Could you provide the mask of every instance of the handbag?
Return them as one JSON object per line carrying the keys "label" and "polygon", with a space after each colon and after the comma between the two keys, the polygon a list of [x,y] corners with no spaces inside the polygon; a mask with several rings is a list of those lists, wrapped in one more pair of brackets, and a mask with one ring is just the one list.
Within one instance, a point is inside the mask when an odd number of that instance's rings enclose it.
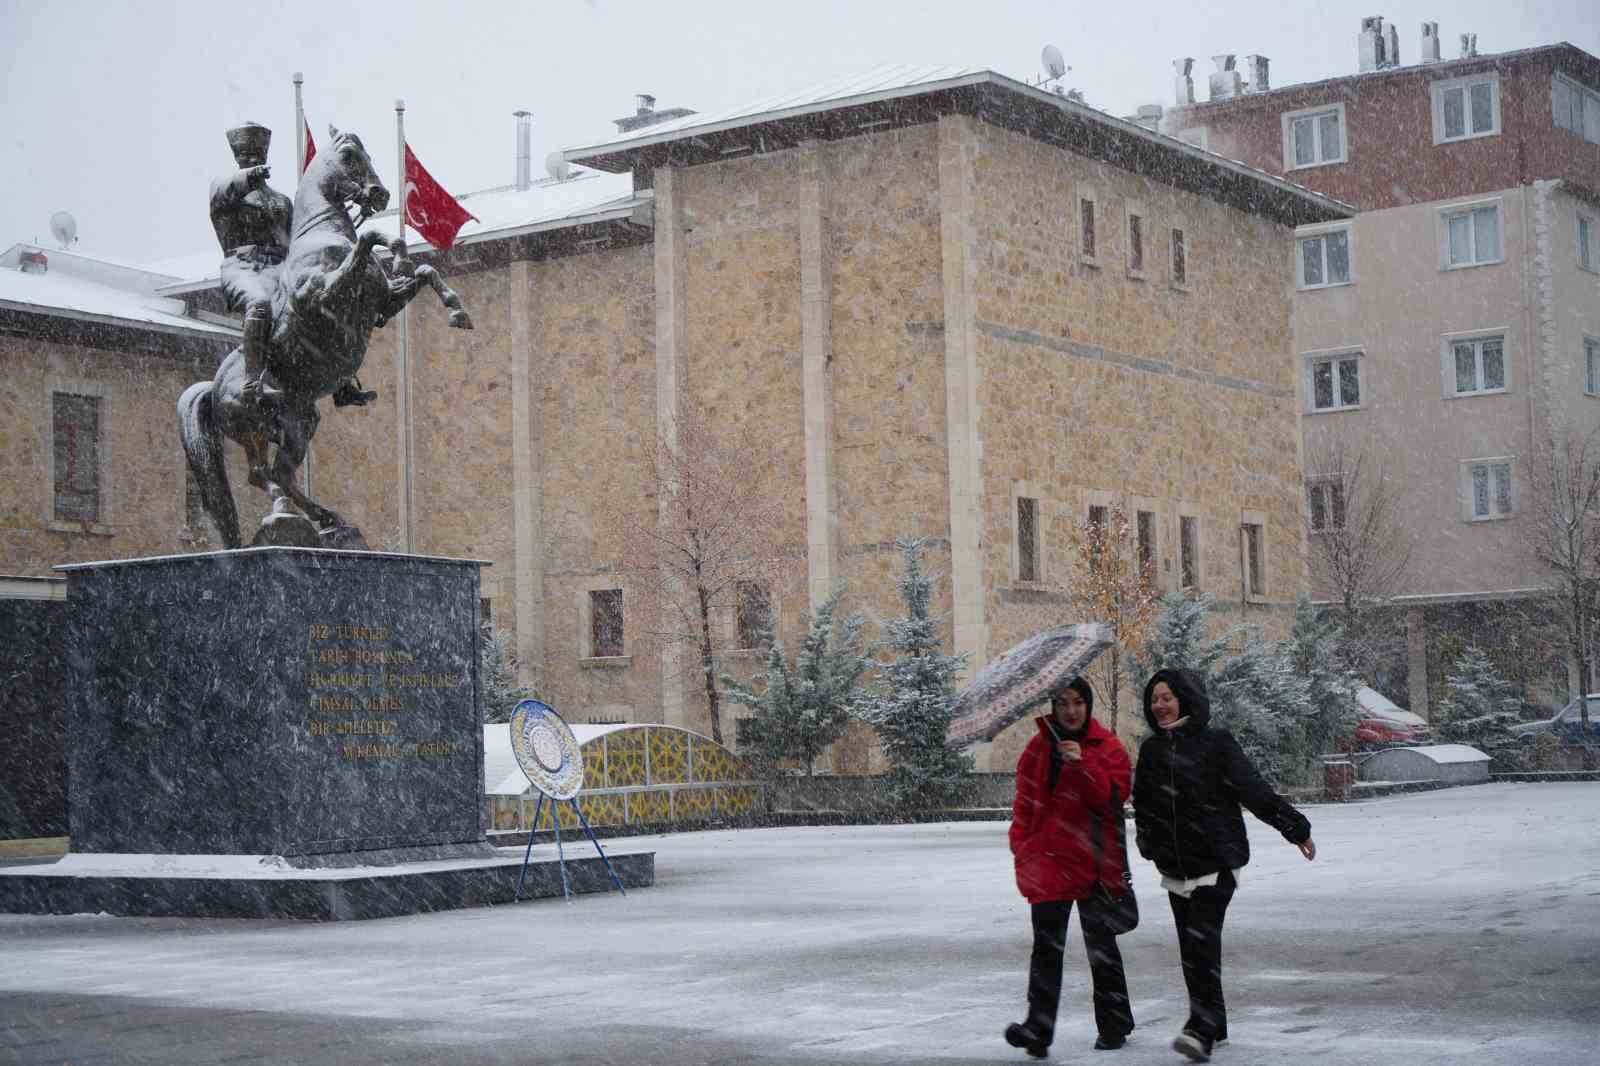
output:
{"label": "handbag", "polygon": [[1095,879],[1088,896],[1079,907],[1098,924],[1113,935],[1121,935],[1136,929],[1139,919],[1138,906],[1127,857],[1126,830],[1122,801],[1114,784],[1111,791],[1111,800],[1105,822],[1114,822],[1114,834],[1122,856],[1122,895],[1113,897],[1103,883],[1100,875],[1103,862],[1103,848],[1104,824],[1097,820],[1090,829],[1095,858]]}

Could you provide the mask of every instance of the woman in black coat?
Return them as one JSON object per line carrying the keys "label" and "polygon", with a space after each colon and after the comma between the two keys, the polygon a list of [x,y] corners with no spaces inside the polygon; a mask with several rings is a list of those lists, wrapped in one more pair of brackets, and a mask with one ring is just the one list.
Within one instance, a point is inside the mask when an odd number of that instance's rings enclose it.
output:
{"label": "woman in black coat", "polygon": [[1133,790],[1138,851],[1158,868],[1173,911],[1190,1005],[1188,1020],[1172,1047],[1195,1062],[1209,1061],[1213,1044],[1227,1039],[1227,1020],[1221,981],[1221,938],[1224,916],[1250,852],[1240,804],[1299,848],[1308,861],[1316,856],[1308,820],[1265,782],[1227,729],[1209,727],[1210,707],[1201,678],[1190,670],[1156,671],[1145,688],[1143,706],[1152,734],[1140,746]]}

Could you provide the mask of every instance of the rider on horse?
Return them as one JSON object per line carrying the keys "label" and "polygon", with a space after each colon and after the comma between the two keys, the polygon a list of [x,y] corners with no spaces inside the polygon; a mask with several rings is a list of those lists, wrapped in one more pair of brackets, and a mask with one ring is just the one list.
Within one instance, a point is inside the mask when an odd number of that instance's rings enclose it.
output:
{"label": "rider on horse", "polygon": [[256,123],[249,122],[226,133],[239,170],[212,183],[210,198],[210,218],[224,254],[220,281],[230,311],[244,311],[243,341],[244,379],[240,394],[251,404],[277,399],[282,393],[262,381],[273,325],[272,300],[281,263],[289,252],[293,201],[265,184],[271,173],[266,161],[272,131]]}

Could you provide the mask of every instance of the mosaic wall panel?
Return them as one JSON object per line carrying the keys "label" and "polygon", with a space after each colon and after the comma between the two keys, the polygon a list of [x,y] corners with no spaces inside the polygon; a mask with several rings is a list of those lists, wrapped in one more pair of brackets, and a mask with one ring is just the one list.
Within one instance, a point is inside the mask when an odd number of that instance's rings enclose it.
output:
{"label": "mosaic wall panel", "polygon": [[628,729],[609,734],[600,740],[592,741],[588,747],[599,747],[603,742],[606,753],[606,766],[604,779],[606,787],[621,787],[646,784],[646,729]]}
{"label": "mosaic wall panel", "polygon": [[753,787],[716,788],[716,810],[719,815],[736,817],[753,814],[762,809],[760,789]]}
{"label": "mosaic wall panel", "polygon": [[[554,827],[552,823],[552,805],[562,832],[573,831],[581,833],[581,825],[571,804],[565,801],[554,804],[547,800],[540,812],[538,822],[534,828],[538,831],[551,831]],[[528,807],[529,817],[533,814],[535,799]]]}
{"label": "mosaic wall panel", "polygon": [[626,804],[623,796],[614,794],[599,796],[580,795],[578,799],[584,815],[592,825],[621,825],[625,822]]}
{"label": "mosaic wall panel", "polygon": [[748,780],[748,774],[741,759],[725,748],[697,738],[692,747],[692,781],[697,782],[722,782]]}
{"label": "mosaic wall panel", "polygon": [[493,828],[497,830],[512,830],[521,828],[520,799],[513,797],[506,797],[496,796],[491,799],[492,822]]}
{"label": "mosaic wall panel", "polygon": [[710,818],[714,813],[714,797],[711,789],[688,788],[673,790],[673,820],[679,821]]}
{"label": "mosaic wall panel", "polygon": [[606,759],[605,745],[603,739],[589,743],[581,749],[584,767],[583,789],[605,787]]}
{"label": "mosaic wall panel", "polygon": [[627,815],[629,823],[665,823],[671,819],[670,794],[664,790],[659,791],[644,791],[627,793]]}
{"label": "mosaic wall panel", "polygon": [[674,729],[650,729],[648,733],[650,758],[650,784],[655,785],[688,783],[688,734]]}

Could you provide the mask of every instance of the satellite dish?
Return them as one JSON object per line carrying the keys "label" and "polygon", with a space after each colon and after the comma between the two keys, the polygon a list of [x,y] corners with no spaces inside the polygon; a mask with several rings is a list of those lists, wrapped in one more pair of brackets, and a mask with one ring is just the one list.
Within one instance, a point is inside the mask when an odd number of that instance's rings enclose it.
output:
{"label": "satellite dish", "polygon": [[73,215],[65,211],[57,211],[50,217],[50,228],[53,235],[63,249],[69,248],[77,239],[77,224]]}
{"label": "satellite dish", "polygon": [[558,181],[564,180],[570,176],[572,167],[559,151],[553,151],[547,155],[545,162],[546,170],[550,177]]}
{"label": "satellite dish", "polygon": [[1068,69],[1061,50],[1053,45],[1046,45],[1042,50],[1041,63],[1049,79],[1058,79],[1064,76]]}

